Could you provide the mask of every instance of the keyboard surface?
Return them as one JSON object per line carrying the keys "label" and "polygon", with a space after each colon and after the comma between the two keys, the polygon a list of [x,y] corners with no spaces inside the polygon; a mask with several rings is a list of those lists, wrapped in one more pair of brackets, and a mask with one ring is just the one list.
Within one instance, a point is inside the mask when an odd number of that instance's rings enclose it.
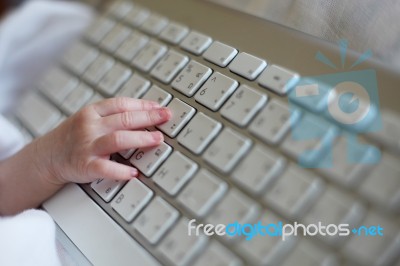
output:
{"label": "keyboard surface", "polygon": [[[362,142],[379,147],[382,157],[379,164],[349,164],[345,157],[347,144],[344,136],[353,130],[339,125],[320,113],[318,102],[292,104],[289,98],[301,76],[292,66],[282,65],[276,60],[254,54],[242,47],[220,41],[219,36],[175,20],[146,5],[127,1],[115,1],[99,14],[87,33],[67,51],[59,65],[49,72],[38,84],[38,93],[32,93],[23,99],[17,110],[17,119],[35,138],[43,135],[84,106],[104,98],[123,96],[152,100],[170,108],[174,115],[171,121],[157,127],[165,136],[165,142],[156,148],[120,151],[112,156],[112,160],[135,166],[141,173],[140,177],[127,182],[109,180],[102,178],[90,184],[82,185],[82,189],[131,237],[160,263],[170,265],[360,265],[394,265],[399,262],[400,246],[400,117],[389,101],[382,111],[382,130],[361,137]],[[386,234],[376,242],[355,237],[292,237],[284,241],[272,237],[258,237],[248,241],[241,237],[211,236],[189,237],[187,232],[188,221],[196,218],[197,223],[228,224],[235,221],[245,223],[286,221],[290,223],[297,221],[307,224],[321,221],[327,224],[349,223],[353,226],[383,224]],[[318,132],[318,138],[305,141],[295,141],[291,136],[293,130],[304,123],[314,132]],[[329,168],[303,168],[296,159],[309,150],[313,151],[302,157],[302,164],[313,165],[333,157],[333,166]],[[375,153],[372,149],[362,149],[356,156],[364,161],[372,160]],[[334,142],[332,150],[326,146]]]}

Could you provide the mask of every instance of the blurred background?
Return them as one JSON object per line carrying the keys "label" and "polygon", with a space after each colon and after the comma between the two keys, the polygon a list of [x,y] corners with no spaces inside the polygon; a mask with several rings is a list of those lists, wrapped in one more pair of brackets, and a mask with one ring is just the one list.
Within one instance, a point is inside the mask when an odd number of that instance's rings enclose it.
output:
{"label": "blurred background", "polygon": [[[354,0],[350,1],[342,0],[329,0],[325,1],[313,0],[207,0],[226,6],[266,19],[336,43],[340,39],[347,39],[349,43],[350,48],[361,53],[369,49],[373,51],[374,56],[386,64],[391,65],[400,70],[400,27],[398,21],[400,14],[400,0]],[[16,6],[26,0],[2,0],[0,3],[0,15],[11,8]],[[88,0],[80,2],[88,2]]]}

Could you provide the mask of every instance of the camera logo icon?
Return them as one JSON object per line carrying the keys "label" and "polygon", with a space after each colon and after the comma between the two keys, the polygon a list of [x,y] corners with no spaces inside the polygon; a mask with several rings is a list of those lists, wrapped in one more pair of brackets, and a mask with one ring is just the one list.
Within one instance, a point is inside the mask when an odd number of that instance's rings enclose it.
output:
{"label": "camera logo icon", "polygon": [[[311,149],[306,149],[298,157],[298,161],[301,166],[311,168],[332,167],[332,150],[338,137],[346,137],[347,147],[345,155],[349,164],[365,163],[370,164],[380,162],[380,153],[378,149],[370,145],[361,143],[359,139],[359,134],[377,131],[382,128],[379,106],[379,100],[376,73],[372,68],[363,70],[351,71],[314,76],[302,77],[289,94],[289,104],[292,113],[300,108],[306,110],[301,120],[292,125],[291,137],[294,141],[319,142]],[[318,51],[316,59],[333,68],[338,68],[326,57]],[[342,40],[339,44],[341,49],[342,66],[344,66],[347,42]],[[368,51],[361,56],[351,67],[351,68],[363,62],[372,54]],[[370,151],[374,150],[368,158],[361,156],[363,150]],[[326,155],[322,161],[318,155]],[[315,158],[310,158],[313,153]]]}

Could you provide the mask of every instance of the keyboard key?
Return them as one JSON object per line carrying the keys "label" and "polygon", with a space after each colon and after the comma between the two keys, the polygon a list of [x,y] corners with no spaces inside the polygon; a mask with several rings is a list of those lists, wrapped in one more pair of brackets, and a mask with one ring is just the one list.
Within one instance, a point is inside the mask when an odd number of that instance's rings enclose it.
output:
{"label": "keyboard key", "polygon": [[324,188],[324,182],[318,177],[308,172],[302,170],[301,168],[291,165],[270,187],[265,193],[263,198],[265,202],[286,217],[293,218],[297,218],[312,206],[321,194]]}
{"label": "keyboard key", "polygon": [[197,217],[203,217],[210,212],[215,205],[220,200],[227,190],[228,187],[226,183],[209,172],[209,171],[203,169],[200,170],[178,196],[177,201],[188,210]]}
{"label": "keyboard key", "polygon": [[154,175],[153,178],[154,182],[170,195],[175,196],[187,182],[191,179],[198,168],[198,165],[178,151],[175,151],[159,169]]}
{"label": "keyboard key", "polygon": [[159,37],[163,40],[175,45],[181,42],[185,36],[189,33],[189,28],[181,24],[174,22],[170,22],[166,27],[161,33]]}
{"label": "keyboard key", "polygon": [[157,35],[166,27],[168,23],[168,19],[165,17],[155,13],[153,13],[141,24],[140,28],[145,32],[151,35]]}
{"label": "keyboard key", "polygon": [[158,247],[158,251],[173,265],[190,265],[189,262],[193,260],[205,247],[207,243],[208,239],[203,235],[196,236],[192,236],[188,235],[188,221],[185,219],[181,219],[162,241]]}
{"label": "keyboard key", "polygon": [[263,109],[259,113],[250,125],[250,132],[261,139],[269,144],[275,145],[281,142],[283,138],[288,132],[290,129],[296,122],[300,116],[300,111],[289,110],[287,105],[274,99]]}
{"label": "keyboard key", "polygon": [[113,20],[107,17],[98,17],[92,24],[88,29],[86,33],[86,38],[92,42],[96,44],[100,42],[111,30],[116,24],[117,23]]}
{"label": "keyboard key", "polygon": [[358,187],[363,196],[379,206],[395,212],[400,213],[400,161],[398,157],[396,158],[386,153],[385,153],[382,158],[379,164],[375,165],[373,169],[368,172],[370,173],[365,173],[366,177],[365,179]]}
{"label": "keyboard key", "polygon": [[119,180],[114,180],[101,178],[91,183],[91,188],[106,202],[110,202],[119,191],[126,182],[127,181]]}
{"label": "keyboard key", "polygon": [[216,241],[212,241],[211,243],[207,245],[206,249],[198,258],[192,266],[205,266],[203,265],[212,266],[219,266],[223,265],[232,266],[238,266],[243,265],[241,260],[235,255],[230,251],[222,245]]}
{"label": "keyboard key", "polygon": [[[326,85],[319,81],[310,79],[306,81],[303,78],[301,84],[296,85],[298,78],[293,81],[294,77],[290,80],[286,82],[294,84],[290,85],[286,90],[289,95],[289,101],[293,102],[306,108],[315,113],[321,112],[327,109],[331,101],[332,94],[336,93],[332,88]],[[295,87],[292,89],[290,88]]]}
{"label": "keyboard key", "polygon": [[119,63],[116,63],[111,69],[101,80],[98,86],[100,92],[104,93],[108,96],[113,96],[127,80],[132,74],[132,71],[127,67]]}
{"label": "keyboard key", "polygon": [[111,5],[108,8],[107,12],[113,16],[118,19],[122,19],[131,11],[134,6],[133,5],[130,1],[113,1]]}
{"label": "keyboard key", "polygon": [[236,56],[238,52],[235,48],[232,47],[217,41],[214,41],[204,54],[203,56],[206,60],[211,62],[221,67],[226,67],[230,62]]}
{"label": "keyboard key", "polygon": [[[241,224],[250,223],[254,222],[259,214],[260,209],[259,205],[240,192],[234,189],[231,189],[218,205],[215,208],[206,220],[207,222],[215,225],[218,224],[223,224],[227,225],[232,223],[237,222]],[[223,240],[233,241],[236,237],[232,237],[227,235],[223,235]]]}
{"label": "keyboard key", "polygon": [[165,106],[170,102],[172,98],[171,94],[168,93],[164,90],[155,85],[153,85],[148,91],[141,99],[158,102],[160,106]]}
{"label": "keyboard key", "polygon": [[247,79],[252,80],[256,79],[258,75],[262,72],[267,65],[266,61],[252,55],[242,52],[240,52],[229,66],[229,69],[233,72]]}
{"label": "keyboard key", "polygon": [[137,218],[133,225],[134,227],[141,235],[145,237],[147,241],[154,245],[158,243],[168,230],[174,225],[177,220],[179,216],[179,212],[175,209],[168,203],[160,197],[158,195],[145,209]]}
{"label": "keyboard key", "polygon": [[65,66],[76,74],[79,75],[83,74],[87,68],[96,58],[99,54],[99,51],[80,41],[74,43],[72,47],[64,54],[63,58],[63,62]]}
{"label": "keyboard key", "polygon": [[218,122],[210,118],[204,114],[200,112],[195,115],[194,117],[178,136],[178,142],[187,148],[195,154],[201,154],[208,145],[218,134],[222,127],[221,123]]}
{"label": "keyboard key", "polygon": [[75,113],[83,107],[90,99],[93,96],[94,92],[92,89],[83,83],[80,83],[78,87],[71,92],[66,98],[62,104],[61,107],[68,115],[71,115]]}
{"label": "keyboard key", "polygon": [[157,169],[168,157],[172,150],[170,146],[163,142],[159,146],[150,148],[138,148],[131,158],[130,161],[132,164],[134,166],[144,174],[145,176],[150,177]]}
{"label": "keyboard key", "polygon": [[90,83],[93,85],[97,85],[99,82],[107,72],[111,69],[115,62],[116,61],[112,58],[104,54],[100,54],[95,60],[88,68],[84,74],[84,78]]}
{"label": "keyboard key", "polygon": [[338,258],[332,253],[323,248],[321,245],[315,244],[309,240],[301,239],[294,249],[290,252],[284,260],[282,264],[283,266],[300,265],[315,265],[338,266],[339,262]]}
{"label": "keyboard key", "polygon": [[212,38],[201,33],[195,31],[191,31],[187,37],[183,40],[180,46],[185,50],[192,53],[196,55],[200,55],[201,54],[209,47],[212,42]]}
{"label": "keyboard key", "polygon": [[368,136],[375,141],[376,141],[384,147],[395,153],[399,155],[400,153],[400,143],[399,139],[400,133],[400,115],[393,112],[386,111],[382,111],[381,117],[382,119],[382,129],[378,130],[368,133]]}
{"label": "keyboard key", "polygon": [[237,184],[245,189],[250,193],[259,195],[265,191],[267,187],[270,187],[271,183],[275,181],[283,171],[283,169],[286,163],[286,159],[284,157],[277,155],[277,154],[258,145],[253,148],[245,157],[239,164],[238,166],[232,174],[233,179]]}
{"label": "keyboard key", "polygon": [[[319,168],[319,171],[324,174],[334,182],[338,183],[347,187],[353,187],[358,186],[361,180],[364,179],[367,174],[373,166],[371,163],[376,159],[376,149],[369,145],[359,143],[355,143],[346,138],[346,135],[341,135],[334,144],[331,151],[330,149],[323,160],[322,165],[327,167]],[[351,161],[356,158],[359,161]]]}
{"label": "keyboard key", "polygon": [[[43,98],[36,94],[31,93],[24,97],[21,102],[17,109],[17,116],[23,123],[33,134],[36,137],[43,135],[53,128],[57,123],[61,117],[61,112]],[[32,112],[33,109],[36,112]]]}
{"label": "keyboard key", "polygon": [[259,84],[264,87],[280,95],[285,95],[295,86],[299,79],[299,75],[296,73],[276,65],[272,65],[268,67],[261,75],[258,80]]}
{"label": "keyboard key", "polygon": [[224,128],[222,132],[219,135],[208,148],[204,153],[203,158],[211,165],[218,170],[224,173],[230,172],[233,168],[246,153],[251,145],[251,140],[241,135],[229,128]]}
{"label": "keyboard key", "polygon": [[[332,224],[336,224],[336,225],[344,223],[350,225],[350,229],[359,224],[365,215],[366,210],[364,206],[349,195],[344,192],[332,187],[328,187],[323,194],[314,205],[306,214],[303,220],[305,224],[309,224],[313,223],[317,225],[319,221],[324,225]],[[342,236],[316,235],[321,239],[328,244],[334,246],[338,246],[348,239],[348,237]]]}
{"label": "keyboard key", "polygon": [[173,82],[172,85],[173,88],[178,91],[189,97],[193,96],[194,94],[207,79],[211,75],[212,71],[211,69],[195,61],[191,60],[187,66],[180,72]]}
{"label": "keyboard key", "polygon": [[138,214],[147,204],[151,199],[153,195],[153,191],[136,178],[129,181],[125,186],[117,195],[112,202],[111,206],[122,218],[128,222],[131,222]]}
{"label": "keyboard key", "polygon": [[151,83],[147,79],[143,78],[140,74],[134,73],[131,77],[125,84],[120,91],[119,90],[118,96],[125,97],[129,97],[138,99],[142,97],[147,91],[150,87]]}
{"label": "keyboard key", "polygon": [[[343,247],[341,252],[359,265],[396,265],[396,258],[398,262],[400,251],[400,231],[399,224],[394,221],[393,222],[380,214],[370,211],[361,223],[362,227],[360,229],[355,227],[359,231]],[[369,228],[371,226],[380,226],[382,229],[381,233],[384,235],[378,235],[379,233],[378,229],[375,231],[376,235],[375,237],[365,235],[366,230],[362,228]]]}
{"label": "keyboard key", "polygon": [[158,42],[154,40],[151,40],[137,55],[133,60],[132,63],[135,67],[143,71],[144,72],[148,72],[167,51],[167,47]]}
{"label": "keyboard key", "polygon": [[125,21],[126,22],[133,27],[137,27],[139,26],[149,17],[150,13],[148,9],[135,5],[133,9],[131,9],[129,13],[126,15],[124,19]]}
{"label": "keyboard key", "polygon": [[[272,237],[267,235],[257,235],[250,239],[245,241],[245,237],[237,244],[237,250],[245,257],[250,261],[249,265],[281,265],[282,260],[288,256],[296,243],[297,239],[294,237],[286,237],[284,242],[281,236],[276,237]],[[277,216],[269,210],[264,210],[263,215],[259,219],[263,225],[273,224],[277,224],[284,220]],[[297,265],[302,265],[300,264],[294,264]]]}
{"label": "keyboard key", "polygon": [[172,138],[176,137],[177,135],[193,116],[196,112],[194,108],[176,98],[175,98],[168,104],[168,108],[172,111],[173,117],[169,121],[158,126],[157,127],[167,135]]}
{"label": "keyboard key", "polygon": [[317,116],[309,114],[303,116],[295,126],[292,125],[292,130],[283,143],[282,147],[285,152],[299,162],[304,167],[319,167],[323,157],[327,152],[331,152],[334,141],[338,133],[338,128]]}
{"label": "keyboard key", "polygon": [[221,110],[221,114],[226,118],[237,125],[242,127],[246,126],[259,110],[264,106],[267,101],[267,96],[264,94],[262,94],[247,86],[242,84],[229,99],[225,104]]}
{"label": "keyboard key", "polygon": [[212,110],[217,111],[227,99],[236,89],[238,85],[238,82],[216,71],[206,82],[197,93],[195,97],[196,101],[202,104]]}
{"label": "keyboard key", "polygon": [[133,59],[138,53],[149,41],[149,37],[136,31],[135,31],[126,38],[124,42],[122,42],[122,43],[116,51],[115,55],[122,60],[130,63]]}
{"label": "keyboard key", "polygon": [[61,104],[70,92],[71,93],[78,85],[78,80],[69,74],[59,68],[55,68],[48,72],[45,76],[39,83],[39,89],[48,97],[57,104]]}
{"label": "keyboard key", "polygon": [[101,47],[110,53],[114,53],[119,46],[126,40],[131,33],[132,31],[127,27],[120,24],[116,26],[104,37],[100,44]]}
{"label": "keyboard key", "polygon": [[176,52],[172,50],[171,50],[167,52],[167,53],[158,63],[153,69],[151,72],[151,75],[158,80],[168,85],[171,81],[182,68],[186,65],[189,60],[188,57]]}

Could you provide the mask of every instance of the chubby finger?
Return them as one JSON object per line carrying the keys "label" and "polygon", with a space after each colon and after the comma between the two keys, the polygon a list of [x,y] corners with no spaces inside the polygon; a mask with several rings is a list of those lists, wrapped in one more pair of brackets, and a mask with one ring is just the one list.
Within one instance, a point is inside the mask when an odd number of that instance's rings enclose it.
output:
{"label": "chubby finger", "polygon": [[101,101],[93,104],[93,106],[97,113],[102,117],[111,115],[124,112],[137,111],[142,111],[151,110],[156,108],[160,108],[160,105],[156,102],[125,97],[115,97],[117,98],[112,98]]}
{"label": "chubby finger", "polygon": [[140,174],[136,168],[105,159],[98,158],[90,162],[88,166],[88,170],[90,174],[94,176],[116,180],[128,180],[138,176]]}
{"label": "chubby finger", "polygon": [[149,131],[115,131],[111,133],[103,136],[96,140],[94,144],[95,150],[95,155],[108,155],[120,151],[124,150],[131,149],[157,146],[164,140],[162,132],[156,131],[151,132]]}
{"label": "chubby finger", "polygon": [[106,130],[116,131],[115,130],[140,129],[156,125],[161,124],[168,121],[172,115],[171,111],[167,108],[160,108],[147,111],[126,112],[112,115],[102,118],[102,124]]}

